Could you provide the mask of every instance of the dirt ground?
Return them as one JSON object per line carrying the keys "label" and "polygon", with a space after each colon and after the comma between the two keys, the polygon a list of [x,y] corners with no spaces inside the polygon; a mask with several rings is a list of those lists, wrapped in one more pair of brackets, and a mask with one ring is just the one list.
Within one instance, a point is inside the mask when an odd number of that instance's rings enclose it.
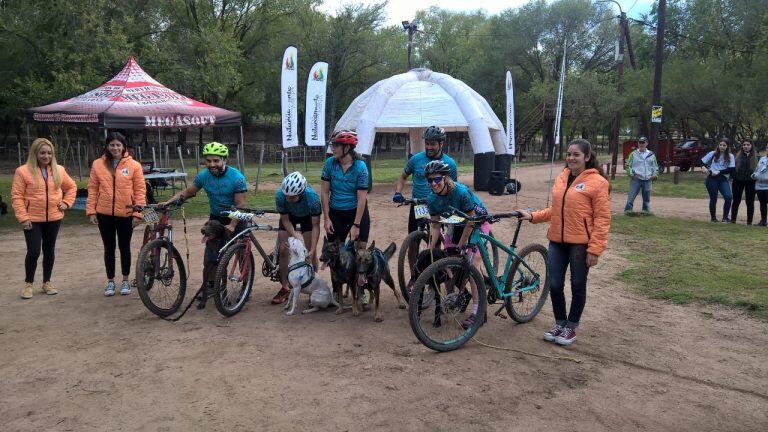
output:
{"label": "dirt ground", "polygon": [[[0,234],[0,430],[6,431],[150,431],[415,430],[562,430],[601,431],[694,430],[755,431],[768,429],[768,325],[731,310],[699,305],[678,306],[641,297],[614,277],[626,263],[618,252],[625,240],[612,235],[610,247],[590,274],[588,302],[576,344],[566,349],[541,340],[553,320],[549,304],[533,322],[521,325],[494,317],[477,333],[481,342],[520,351],[494,349],[472,342],[454,352],[438,355],[419,344],[409,326],[406,312],[397,308],[391,291],[383,289],[383,323],[373,323],[371,311],[356,319],[349,312],[337,317],[331,312],[285,317],[282,308],[268,304],[278,286],[258,277],[253,297],[242,313],[231,319],[220,317],[211,303],[205,311],[192,310],[177,323],[163,322],[145,309],[137,296],[104,298],[100,236],[93,226],[64,227],[59,238],[54,280],[61,293],[56,296],[37,295],[27,302],[18,299],[23,277],[24,240],[20,230]],[[371,197],[373,238],[380,247],[403,238],[408,212],[391,204],[392,186],[377,186]],[[518,170],[523,186],[520,197],[479,194],[492,212],[545,205],[549,167],[532,167]],[[656,214],[708,219],[706,201],[652,198]],[[199,232],[203,220],[189,221],[192,270],[188,293],[200,285],[201,251]],[[519,245],[545,241],[545,226],[525,224]],[[494,225],[497,236],[511,241],[511,223]],[[614,211],[622,211],[626,197],[616,194],[612,198]],[[550,356],[568,356],[580,361],[536,357],[522,352]],[[134,256],[141,240],[134,236]]]}

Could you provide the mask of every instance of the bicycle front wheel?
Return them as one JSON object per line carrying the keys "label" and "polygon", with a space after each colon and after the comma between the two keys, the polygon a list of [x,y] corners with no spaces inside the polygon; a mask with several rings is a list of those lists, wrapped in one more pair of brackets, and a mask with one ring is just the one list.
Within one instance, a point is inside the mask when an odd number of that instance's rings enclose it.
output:
{"label": "bicycle front wheel", "polygon": [[[413,268],[420,252],[428,247],[428,236],[426,232],[418,230],[409,234],[403,242],[399,252],[397,265],[399,287],[403,296],[405,302],[409,302],[410,296],[416,277],[414,274]],[[413,263],[409,257],[412,253]]]}
{"label": "bicycle front wheel", "polygon": [[[418,340],[430,349],[441,352],[455,350],[472,338],[484,321],[487,307],[483,278],[479,271],[461,257],[450,257],[439,260],[432,264],[417,278],[409,303],[409,318],[411,327]],[[470,318],[473,302],[479,306],[474,318]]]}
{"label": "bicycle front wheel", "polygon": [[515,294],[508,298],[505,304],[507,313],[518,323],[529,322],[539,313],[547,299],[549,291],[549,275],[547,263],[548,250],[541,244],[530,244],[523,248],[519,254],[520,259],[515,259],[506,278],[505,293],[509,293],[516,289]]}
{"label": "bicycle front wheel", "polygon": [[218,311],[223,315],[229,317],[235,315],[241,311],[249,297],[253,285],[255,268],[253,255],[246,252],[246,245],[242,243],[236,243],[227,250],[220,259],[216,270],[214,302]]}
{"label": "bicycle front wheel", "polygon": [[184,265],[181,256],[174,246],[167,239],[156,239],[144,245],[139,254],[136,267],[136,278],[139,295],[144,305],[153,313],[160,317],[166,317],[177,312],[185,296],[187,277]]}

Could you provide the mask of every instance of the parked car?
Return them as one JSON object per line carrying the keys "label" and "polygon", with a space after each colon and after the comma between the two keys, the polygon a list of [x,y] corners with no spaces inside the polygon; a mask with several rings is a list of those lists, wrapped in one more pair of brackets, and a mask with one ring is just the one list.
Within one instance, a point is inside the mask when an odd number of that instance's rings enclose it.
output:
{"label": "parked car", "polygon": [[715,145],[714,141],[709,139],[690,139],[678,144],[674,147],[673,160],[672,165],[678,166],[682,172],[686,172],[692,167],[698,167],[702,166],[701,159],[703,157],[710,151],[714,149]]}

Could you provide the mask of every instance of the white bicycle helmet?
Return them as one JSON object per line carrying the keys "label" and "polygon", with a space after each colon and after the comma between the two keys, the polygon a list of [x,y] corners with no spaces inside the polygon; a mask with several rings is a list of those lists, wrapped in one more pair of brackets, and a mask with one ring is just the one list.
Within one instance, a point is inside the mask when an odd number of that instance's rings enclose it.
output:
{"label": "white bicycle helmet", "polygon": [[301,195],[305,191],[307,183],[306,179],[300,172],[296,171],[289,174],[283,179],[281,188],[283,193],[287,196],[294,196]]}

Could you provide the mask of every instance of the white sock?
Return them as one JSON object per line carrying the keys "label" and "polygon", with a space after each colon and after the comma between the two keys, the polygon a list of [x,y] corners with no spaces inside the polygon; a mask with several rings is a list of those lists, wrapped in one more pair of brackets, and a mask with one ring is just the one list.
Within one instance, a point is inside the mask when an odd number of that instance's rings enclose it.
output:
{"label": "white sock", "polygon": [[472,308],[472,312],[473,314],[477,314],[478,309],[479,305],[477,303],[473,303]]}

